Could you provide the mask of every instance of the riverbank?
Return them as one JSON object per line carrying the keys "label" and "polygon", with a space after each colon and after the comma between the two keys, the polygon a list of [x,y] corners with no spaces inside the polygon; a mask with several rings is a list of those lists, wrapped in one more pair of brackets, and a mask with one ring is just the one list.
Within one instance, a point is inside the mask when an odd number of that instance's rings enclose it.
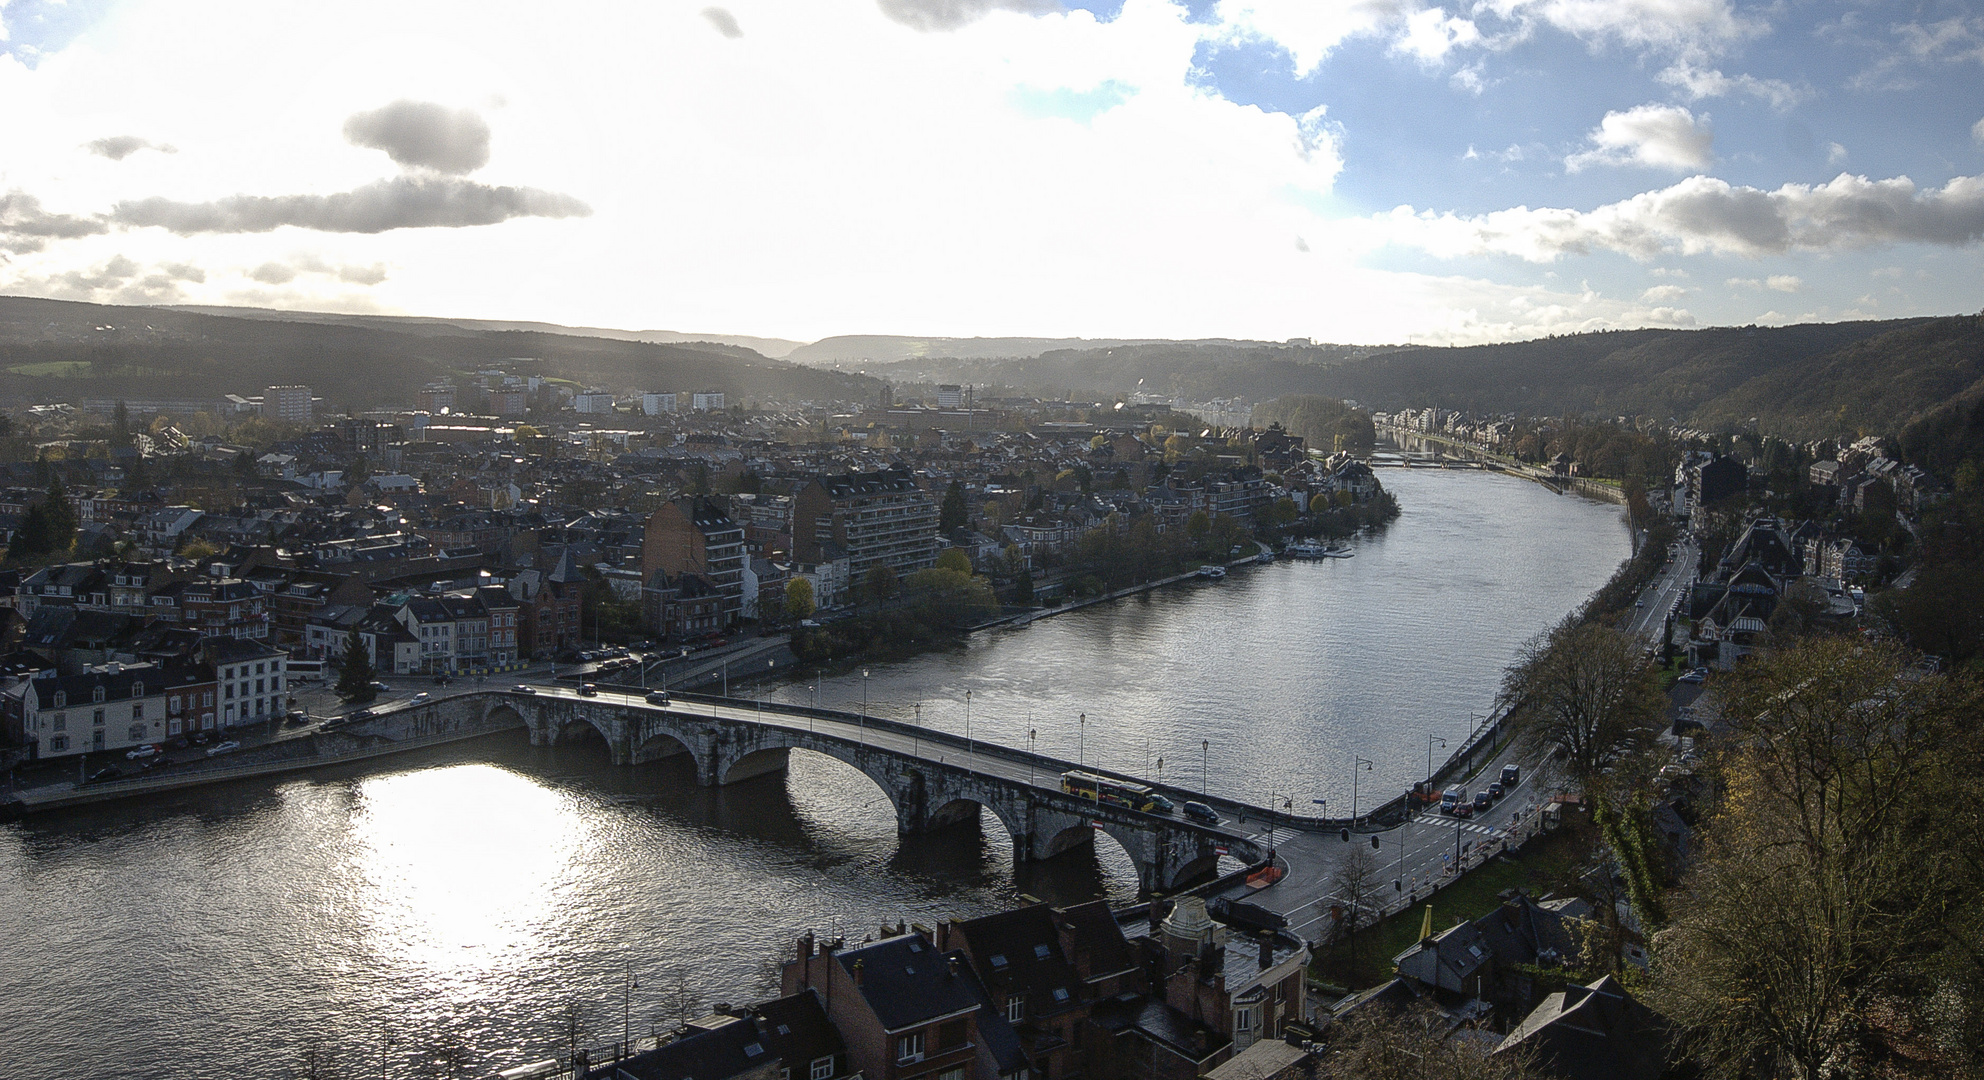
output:
{"label": "riverbank", "polygon": [[1511,456],[1496,453],[1446,436],[1391,427],[1379,429],[1403,449],[1404,444],[1395,440],[1410,440],[1428,443],[1459,451],[1466,460],[1480,463],[1484,467],[1510,475],[1531,480],[1557,491],[1574,491],[1580,495],[1624,506],[1628,503],[1620,482],[1586,477],[1561,476],[1549,470],[1525,463]]}

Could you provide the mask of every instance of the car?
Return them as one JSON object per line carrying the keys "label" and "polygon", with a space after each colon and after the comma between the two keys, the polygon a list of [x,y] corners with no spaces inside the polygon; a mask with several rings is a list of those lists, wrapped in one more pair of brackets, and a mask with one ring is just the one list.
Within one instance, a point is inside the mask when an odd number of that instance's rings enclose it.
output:
{"label": "car", "polygon": [[232,752],[241,748],[241,743],[234,740],[228,740],[219,743],[207,750],[207,756],[211,757]]}
{"label": "car", "polygon": [[153,745],[139,745],[126,753],[127,760],[143,760],[157,755],[161,752],[158,747]]}
{"label": "car", "polygon": [[86,782],[93,783],[121,778],[123,774],[122,770],[114,766],[108,766],[89,775]]}
{"label": "car", "polygon": [[1493,800],[1499,800],[1504,796],[1505,792],[1504,786],[1498,781],[1489,783],[1487,792]]}
{"label": "car", "polygon": [[431,695],[424,691],[414,694],[410,700],[410,704],[420,704],[425,703],[430,700]]}
{"label": "car", "polygon": [[162,755],[142,762],[141,768],[147,772],[161,768],[169,767],[174,764],[171,758]]}
{"label": "car", "polygon": [[350,713],[345,718],[346,722],[353,723],[365,721],[373,719],[376,715],[375,711],[371,709],[361,709]]}
{"label": "car", "polygon": [[309,717],[306,711],[299,709],[289,711],[286,717],[287,724],[294,726],[299,726],[309,723]]}
{"label": "car", "polygon": [[1467,802],[1461,802],[1454,806],[1452,812],[1453,816],[1464,819],[1471,818],[1474,814],[1474,804]]}
{"label": "car", "polygon": [[374,691],[380,693],[390,693],[392,689],[389,685],[381,681],[373,681],[370,688]]}
{"label": "car", "polygon": [[1516,786],[1520,781],[1521,770],[1518,764],[1505,764],[1501,771],[1501,782],[1506,789]]}
{"label": "car", "polygon": [[1475,792],[1471,805],[1477,810],[1487,810],[1493,805],[1493,798],[1488,790],[1482,790]]}
{"label": "car", "polygon": [[597,696],[598,692],[598,688],[596,684],[589,682],[581,684],[578,688],[577,693],[581,696]]}
{"label": "car", "polygon": [[648,703],[658,705],[668,705],[670,702],[669,694],[665,691],[656,690],[646,694],[645,699]]}
{"label": "car", "polygon": [[1636,608],[1645,608],[1645,603],[1644,599],[1638,599],[1635,604]]}
{"label": "car", "polygon": [[817,620],[808,618],[810,619],[802,619],[798,622],[800,627],[810,629],[818,629],[822,624]]}
{"label": "car", "polygon": [[1679,683],[1697,685],[1703,683],[1706,678],[1706,670],[1698,668],[1681,675],[1675,680]]}
{"label": "car", "polygon": [[518,684],[512,687],[512,692],[520,694],[533,695],[537,692],[535,687],[529,684]]}
{"label": "car", "polygon": [[1203,803],[1195,801],[1188,801],[1183,804],[1182,811],[1185,817],[1207,824],[1219,824],[1221,819],[1217,813],[1209,806]]}
{"label": "car", "polygon": [[196,746],[206,746],[212,737],[205,730],[192,733],[189,737],[189,741]]}
{"label": "car", "polygon": [[1142,809],[1148,812],[1169,814],[1175,810],[1175,804],[1163,795],[1152,793],[1147,799]]}

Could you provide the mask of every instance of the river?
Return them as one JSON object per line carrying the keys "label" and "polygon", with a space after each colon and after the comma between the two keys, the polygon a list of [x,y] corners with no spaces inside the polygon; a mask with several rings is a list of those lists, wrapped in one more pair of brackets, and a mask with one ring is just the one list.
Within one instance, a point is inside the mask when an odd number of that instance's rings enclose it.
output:
{"label": "river", "polygon": [[[863,937],[881,922],[967,916],[1010,905],[1017,891],[1061,901],[1135,893],[1128,861],[1110,846],[1014,870],[1009,841],[995,829],[899,842],[885,796],[849,766],[796,752],[789,773],[717,790],[697,789],[687,759],[614,770],[601,743],[533,750],[518,733],[364,769],[243,783],[0,828],[0,1078],[114,1074],[175,1079],[298,1075],[305,1050],[319,1048],[352,1076],[407,1075],[444,1045],[464,1047],[481,1071],[563,1052],[576,1014],[590,1046],[673,1023],[688,1002],[747,1001],[773,992],[775,965],[803,929]],[[1523,640],[1580,603],[1627,554],[1621,511],[1505,477],[1463,471],[1381,471],[1404,511],[1388,528],[1353,541],[1356,558],[1247,568],[1224,581],[1174,587],[978,636],[952,650],[758,689],[785,699],[872,712],[963,733],[968,689],[972,736],[1088,761],[1170,781],[1258,802],[1327,800],[1332,813],[1373,804],[1424,774],[1429,736],[1455,746],[1492,702],[1500,670]]]}

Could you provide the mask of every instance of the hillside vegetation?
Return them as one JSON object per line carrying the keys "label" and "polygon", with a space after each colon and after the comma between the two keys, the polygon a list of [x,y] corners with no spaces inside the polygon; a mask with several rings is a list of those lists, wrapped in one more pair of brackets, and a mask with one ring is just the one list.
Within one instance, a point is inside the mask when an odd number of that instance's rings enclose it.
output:
{"label": "hillside vegetation", "polygon": [[0,400],[16,402],[100,398],[185,398],[257,393],[268,384],[307,383],[335,410],[406,400],[425,383],[451,373],[499,363],[517,373],[550,375],[617,391],[719,389],[735,400],[766,397],[825,401],[876,400],[881,384],[873,378],[773,361],[747,348],[712,343],[664,344],[524,330],[486,330],[435,322],[368,317],[361,325],[283,319],[266,312],[249,319],[162,308],[121,307],[0,296]]}

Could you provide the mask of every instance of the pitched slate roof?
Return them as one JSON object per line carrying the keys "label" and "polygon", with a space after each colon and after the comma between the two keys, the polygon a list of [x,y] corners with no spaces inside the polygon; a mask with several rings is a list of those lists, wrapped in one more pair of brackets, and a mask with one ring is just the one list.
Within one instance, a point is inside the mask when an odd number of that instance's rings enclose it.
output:
{"label": "pitched slate roof", "polygon": [[981,1004],[972,987],[975,981],[963,977],[971,965],[961,962],[955,970],[920,934],[907,934],[836,953],[835,960],[845,969],[851,981],[855,981],[856,965],[860,965],[859,991],[886,1030],[895,1031],[930,1022],[938,1018],[971,1011]]}
{"label": "pitched slate roof", "polygon": [[1499,1054],[1526,1047],[1535,1053],[1540,1067],[1573,1080],[1656,1080],[1664,1071],[1668,1041],[1667,1025],[1657,1014],[1631,997],[1610,974],[1586,986],[1573,985],[1550,995],[1504,1039],[1494,1052]]}

